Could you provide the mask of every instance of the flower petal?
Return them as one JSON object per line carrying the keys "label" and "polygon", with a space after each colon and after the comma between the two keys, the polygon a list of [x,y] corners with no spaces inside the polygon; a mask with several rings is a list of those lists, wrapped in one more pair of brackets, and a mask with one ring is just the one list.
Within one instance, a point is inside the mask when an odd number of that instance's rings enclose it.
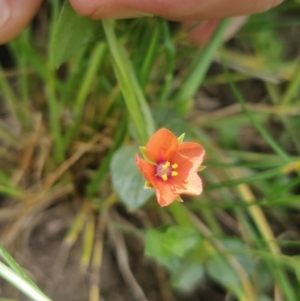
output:
{"label": "flower petal", "polygon": [[142,159],[136,154],[135,158],[136,162],[136,164],[138,168],[146,180],[153,185],[153,181],[155,180],[155,173],[156,169],[155,165],[153,165]]}
{"label": "flower petal", "polygon": [[199,166],[202,164],[205,153],[205,151],[203,147],[200,144],[196,143],[189,142],[185,142],[178,145],[178,153],[183,156],[187,158],[192,162],[193,166],[190,171],[190,172],[194,172],[198,170]]}
{"label": "flower petal", "polygon": [[177,173],[178,171],[178,176],[176,176],[177,181],[182,181],[181,177],[183,176],[185,178],[187,174],[191,173],[194,168],[194,164],[192,160],[189,158],[182,155],[178,152],[176,152],[170,161],[171,165],[176,164],[179,166],[176,169]]}
{"label": "flower petal", "polygon": [[151,137],[146,146],[146,154],[149,159],[157,163],[168,161],[170,160],[170,159],[176,151],[178,147],[178,141],[176,136],[168,130],[164,128],[163,128],[159,130]]}
{"label": "flower petal", "polygon": [[161,207],[163,207],[169,205],[177,199],[179,195],[174,193],[172,189],[168,184],[160,182],[157,182],[155,187],[156,191],[156,195],[158,203]]}
{"label": "flower petal", "polygon": [[177,182],[172,183],[170,180],[170,184],[173,184],[173,192],[176,194],[198,195],[200,195],[202,192],[202,183],[201,179],[197,173],[195,172],[187,175],[185,180],[181,183],[178,184]]}
{"label": "flower petal", "polygon": [[178,198],[178,194],[174,194],[174,193],[171,187],[165,182],[161,179],[155,176],[155,172],[156,168],[155,166],[142,159],[141,159],[137,154],[135,158],[136,160],[136,164],[144,177],[153,187],[156,191],[156,195],[158,203],[161,207],[166,206],[170,204],[177,198]]}

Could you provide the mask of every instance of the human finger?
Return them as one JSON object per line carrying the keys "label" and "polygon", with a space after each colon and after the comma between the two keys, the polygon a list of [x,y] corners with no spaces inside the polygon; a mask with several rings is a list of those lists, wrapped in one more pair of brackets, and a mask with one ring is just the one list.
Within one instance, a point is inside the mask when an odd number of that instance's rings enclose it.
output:
{"label": "human finger", "polygon": [[18,35],[26,26],[31,20],[36,13],[42,1],[43,0],[0,0],[0,45],[8,41]]}
{"label": "human finger", "polygon": [[247,15],[265,11],[281,3],[284,0],[261,0],[257,1],[241,0],[164,0],[151,0],[147,1],[135,0],[69,0],[78,13],[95,19],[118,18],[125,18],[136,17],[146,15],[153,15],[162,17],[170,20],[179,21],[201,19],[215,19],[233,16]]}

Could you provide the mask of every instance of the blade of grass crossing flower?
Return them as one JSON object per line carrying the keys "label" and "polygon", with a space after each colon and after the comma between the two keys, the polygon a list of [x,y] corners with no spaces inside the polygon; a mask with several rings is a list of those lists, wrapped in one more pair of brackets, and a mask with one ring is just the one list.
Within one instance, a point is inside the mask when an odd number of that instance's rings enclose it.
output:
{"label": "blade of grass crossing flower", "polygon": [[114,31],[113,21],[107,20],[102,22],[112,59],[112,62],[116,76],[120,85],[123,96],[131,118],[139,135],[139,142],[143,145],[153,132],[154,130],[154,124],[149,106],[148,105],[142,92],[137,80],[130,62],[125,53],[125,50],[121,44],[117,40]]}
{"label": "blade of grass crossing flower", "polygon": [[11,269],[1,262],[0,263],[0,276],[6,280],[17,288],[30,298],[36,301],[51,301],[51,299],[49,298],[40,291],[37,287],[26,281]]}
{"label": "blade of grass crossing flower", "polygon": [[191,73],[185,81],[180,90],[176,96],[176,100],[178,107],[179,112],[183,114],[187,111],[188,107],[188,100],[196,93],[203,81],[208,69],[210,66],[213,59],[215,53],[218,48],[222,45],[225,32],[227,28],[230,23],[230,19],[226,19],[221,21],[217,29],[207,45],[201,53],[201,58]]}

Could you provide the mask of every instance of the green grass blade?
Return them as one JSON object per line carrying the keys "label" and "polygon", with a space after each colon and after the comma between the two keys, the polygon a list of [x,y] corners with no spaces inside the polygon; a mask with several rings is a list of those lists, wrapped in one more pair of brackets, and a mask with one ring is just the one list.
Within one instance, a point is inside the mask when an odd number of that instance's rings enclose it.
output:
{"label": "green grass blade", "polygon": [[201,54],[201,59],[200,59],[192,72],[185,81],[176,97],[176,100],[179,106],[179,112],[186,113],[187,102],[197,91],[202,83],[207,72],[207,71],[211,64],[215,53],[218,48],[222,45],[225,32],[231,20],[226,18],[225,20],[221,21],[214,35],[211,39],[208,44],[204,49]]}
{"label": "green grass blade", "polygon": [[268,132],[261,124],[257,122],[253,116],[253,114],[247,109],[246,105],[246,101],[244,97],[237,87],[228,75],[228,71],[225,69],[227,76],[229,84],[233,92],[241,106],[247,117],[248,117],[252,124],[257,130],[265,140],[276,153],[287,163],[291,162],[291,160],[289,156],[275,141]]}
{"label": "green grass blade", "polygon": [[294,77],[289,84],[280,102],[281,105],[286,106],[290,104],[297,94],[297,92],[299,97],[300,76],[300,65],[298,62],[298,67],[295,72],[295,76]]}
{"label": "green grass blade", "polygon": [[51,301],[51,299],[49,298],[40,291],[37,287],[26,281],[11,269],[1,262],[0,263],[0,276],[5,279],[33,300],[38,301]]}
{"label": "green grass blade", "polygon": [[164,46],[166,59],[167,69],[166,67],[165,81],[160,97],[159,102],[161,107],[164,107],[168,98],[170,94],[173,81],[173,74],[175,66],[176,51],[170,35],[170,32],[168,24],[165,20],[162,25],[163,37]]}
{"label": "green grass blade", "polygon": [[159,44],[160,34],[160,27],[156,25],[152,28],[148,28],[152,30],[149,32],[145,33],[145,37],[147,37],[147,40],[149,40],[149,36],[151,40],[147,42],[147,51],[143,60],[143,62],[140,68],[139,77],[139,82],[141,83],[141,87],[145,86],[148,80],[148,78],[156,56]]}
{"label": "green grass blade", "polygon": [[113,21],[102,21],[103,26],[109,48],[112,58],[112,62],[116,76],[120,85],[128,111],[137,131],[139,138],[139,142],[144,144],[154,131],[154,123],[149,106],[148,105],[133,70],[131,63],[125,54],[125,50],[122,45],[118,42],[114,32]]}
{"label": "green grass blade", "polygon": [[67,131],[66,135],[65,144],[66,148],[69,144],[73,135],[77,132],[82,120],[81,119],[84,107],[85,102],[91,90],[98,70],[103,60],[106,49],[106,43],[99,43],[93,50],[90,57],[89,66],[86,71],[85,75],[83,76],[82,83],[78,90],[73,110],[73,114],[75,122],[74,126],[73,126]]}
{"label": "green grass blade", "polygon": [[20,266],[6,250],[5,248],[0,245],[0,257],[2,257],[13,271],[19,275],[24,280],[32,285],[32,286],[36,286],[34,282],[31,279],[24,271]]}

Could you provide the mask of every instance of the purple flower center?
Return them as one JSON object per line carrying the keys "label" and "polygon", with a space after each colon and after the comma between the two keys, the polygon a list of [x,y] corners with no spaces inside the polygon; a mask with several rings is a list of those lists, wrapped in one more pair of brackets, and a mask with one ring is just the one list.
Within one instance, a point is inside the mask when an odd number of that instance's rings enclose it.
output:
{"label": "purple flower center", "polygon": [[165,162],[163,162],[158,164],[156,168],[156,173],[155,175],[161,178],[165,181],[167,181],[169,176],[177,176],[178,174],[178,172],[173,170],[178,168],[178,164],[175,164],[177,163],[171,165],[169,161]]}

